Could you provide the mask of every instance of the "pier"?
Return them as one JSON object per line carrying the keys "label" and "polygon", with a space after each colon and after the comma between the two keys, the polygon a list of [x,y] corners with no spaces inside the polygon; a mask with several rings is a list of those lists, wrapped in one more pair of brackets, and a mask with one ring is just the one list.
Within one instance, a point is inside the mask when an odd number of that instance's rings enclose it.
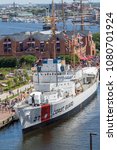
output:
{"label": "pier", "polygon": [[6,111],[0,110],[0,129],[13,122],[14,121],[15,113],[11,111],[7,110],[8,111],[4,110]]}

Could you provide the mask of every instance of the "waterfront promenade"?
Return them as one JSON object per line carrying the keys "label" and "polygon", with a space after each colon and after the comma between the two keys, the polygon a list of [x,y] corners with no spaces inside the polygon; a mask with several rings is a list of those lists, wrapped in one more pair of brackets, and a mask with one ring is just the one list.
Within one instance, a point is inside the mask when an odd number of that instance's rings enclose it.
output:
{"label": "waterfront promenade", "polygon": [[10,93],[8,92],[6,92],[0,95],[0,100],[2,101],[12,96],[13,93],[13,95],[15,95],[25,91],[30,88],[33,87],[33,84],[31,83],[28,84],[23,86],[17,89],[13,90],[12,90],[12,94]]}
{"label": "waterfront promenade", "polygon": [[[8,92],[1,94],[0,97],[1,102],[0,103],[0,128],[4,127],[5,126],[13,121],[14,121],[15,111],[14,113],[13,108],[14,104],[22,100],[26,95],[25,95],[28,90],[29,89],[33,87],[33,84],[31,83],[28,84],[23,86],[19,88],[12,91],[12,93]],[[13,98],[12,100],[8,100],[12,95],[17,96],[17,98]],[[23,93],[25,94],[22,94]]]}

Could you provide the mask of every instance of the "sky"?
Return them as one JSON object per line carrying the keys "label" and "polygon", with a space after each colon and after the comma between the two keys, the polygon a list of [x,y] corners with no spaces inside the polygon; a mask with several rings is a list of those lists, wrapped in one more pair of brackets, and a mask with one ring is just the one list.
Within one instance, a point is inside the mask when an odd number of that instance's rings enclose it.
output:
{"label": "sky", "polygon": [[[0,4],[7,4],[15,2],[19,4],[22,4],[35,3],[41,4],[44,3],[42,4],[47,3],[45,4],[50,3],[53,1],[51,0],[45,0],[47,1],[43,0],[0,0]],[[66,2],[73,2],[73,0],[63,0]],[[95,2],[99,2],[99,0],[91,0],[89,1]],[[53,0],[56,2],[61,2],[61,0]]]}

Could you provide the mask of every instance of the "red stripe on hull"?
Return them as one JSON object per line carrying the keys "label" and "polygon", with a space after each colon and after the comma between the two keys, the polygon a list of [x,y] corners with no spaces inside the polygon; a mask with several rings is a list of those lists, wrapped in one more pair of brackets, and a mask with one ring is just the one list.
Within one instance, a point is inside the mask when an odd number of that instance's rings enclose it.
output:
{"label": "red stripe on hull", "polygon": [[44,122],[50,120],[50,104],[44,104],[46,105],[42,105],[41,108],[41,122]]}

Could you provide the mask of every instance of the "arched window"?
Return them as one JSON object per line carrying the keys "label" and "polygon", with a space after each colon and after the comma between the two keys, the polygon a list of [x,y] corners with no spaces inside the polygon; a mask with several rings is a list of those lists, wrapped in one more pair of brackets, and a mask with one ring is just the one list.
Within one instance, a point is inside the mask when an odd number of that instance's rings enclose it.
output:
{"label": "arched window", "polygon": [[11,42],[11,39],[10,38],[6,38],[5,37],[4,42]]}
{"label": "arched window", "polygon": [[7,39],[5,37],[4,42],[7,42]]}

